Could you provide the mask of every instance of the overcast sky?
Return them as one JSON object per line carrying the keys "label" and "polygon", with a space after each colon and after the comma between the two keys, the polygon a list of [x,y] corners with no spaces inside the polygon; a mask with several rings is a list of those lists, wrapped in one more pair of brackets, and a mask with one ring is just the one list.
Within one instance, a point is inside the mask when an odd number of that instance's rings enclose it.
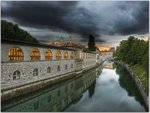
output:
{"label": "overcast sky", "polygon": [[53,41],[61,37],[61,36],[66,37],[72,36],[72,40],[76,41],[80,41],[84,42],[88,40],[88,35],[91,34],[95,36],[97,44],[112,46],[116,46],[123,39],[127,39],[128,36],[132,35],[141,38],[148,38],[148,31],[149,22],[148,24],[149,16],[149,5],[148,1],[96,1],[98,2],[92,1],[66,1],[68,2],[62,1],[61,2],[55,1],[2,1],[2,7],[1,11],[2,19],[18,24],[21,28],[29,32],[33,36],[42,42],[48,42]]}

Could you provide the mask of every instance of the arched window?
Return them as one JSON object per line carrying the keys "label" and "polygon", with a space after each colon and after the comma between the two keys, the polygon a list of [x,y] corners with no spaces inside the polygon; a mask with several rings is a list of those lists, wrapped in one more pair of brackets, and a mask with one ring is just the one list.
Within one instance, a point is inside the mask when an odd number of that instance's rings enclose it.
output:
{"label": "arched window", "polygon": [[34,47],[30,53],[31,60],[40,60],[40,51],[37,49],[35,48]]}
{"label": "arched window", "polygon": [[49,51],[46,51],[45,56],[45,60],[52,60],[53,55],[52,54],[51,50],[47,50]]}
{"label": "arched window", "polygon": [[64,59],[68,59],[68,53],[67,50],[64,54]]}
{"label": "arched window", "polygon": [[73,68],[73,64],[71,64],[71,68]]}
{"label": "arched window", "polygon": [[37,68],[33,70],[33,76],[38,76],[38,69]]}
{"label": "arched window", "polygon": [[58,51],[56,53],[56,60],[60,60],[61,58],[61,53],[62,52]]}
{"label": "arched window", "polygon": [[19,80],[20,78],[20,71],[16,70],[13,74],[13,80]]}
{"label": "arched window", "polygon": [[65,66],[65,70],[67,70],[67,63]]}
{"label": "arched window", "polygon": [[9,61],[19,61],[23,60],[24,56],[23,52],[21,48],[14,48],[10,49],[8,53],[9,57]]}
{"label": "arched window", "polygon": [[57,69],[57,71],[60,71],[60,66],[58,66]]}
{"label": "arched window", "polygon": [[51,73],[51,67],[48,67],[47,69],[47,73]]}
{"label": "arched window", "polygon": [[74,59],[74,52],[71,52],[70,57],[70,59]]}

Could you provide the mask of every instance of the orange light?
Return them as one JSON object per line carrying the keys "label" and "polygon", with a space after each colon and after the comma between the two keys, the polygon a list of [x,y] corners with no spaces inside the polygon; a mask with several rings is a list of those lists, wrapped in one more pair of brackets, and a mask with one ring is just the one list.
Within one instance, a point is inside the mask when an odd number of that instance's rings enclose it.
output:
{"label": "orange light", "polygon": [[103,51],[111,49],[108,47],[106,47],[102,46],[104,47],[99,47],[100,51]]}

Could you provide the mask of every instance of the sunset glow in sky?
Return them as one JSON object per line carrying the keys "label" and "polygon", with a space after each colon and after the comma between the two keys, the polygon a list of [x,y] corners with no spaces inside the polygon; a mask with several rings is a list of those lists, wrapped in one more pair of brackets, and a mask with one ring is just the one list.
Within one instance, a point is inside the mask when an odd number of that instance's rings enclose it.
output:
{"label": "sunset glow in sky", "polygon": [[99,47],[100,52],[101,51],[108,50],[111,48],[107,47]]}

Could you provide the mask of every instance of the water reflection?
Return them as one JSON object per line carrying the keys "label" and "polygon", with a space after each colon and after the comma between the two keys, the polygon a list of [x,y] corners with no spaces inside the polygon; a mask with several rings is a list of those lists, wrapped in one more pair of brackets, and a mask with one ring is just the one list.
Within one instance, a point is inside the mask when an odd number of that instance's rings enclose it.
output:
{"label": "water reflection", "polygon": [[105,61],[103,65],[104,68],[109,69],[114,69],[114,63],[110,61]]}
{"label": "water reflection", "polygon": [[[31,94],[28,98],[24,98],[18,101],[11,101],[4,105],[2,102],[2,111],[10,111],[14,112],[17,111],[21,112],[26,111],[35,112],[42,111],[40,112],[51,111],[61,111],[74,101],[74,103],[78,101],[82,96],[83,92],[89,88],[89,97],[91,97],[94,95],[96,80],[96,71],[94,70],[84,74],[84,76],[71,80],[68,81],[44,90],[41,91],[43,92],[37,92],[36,94],[32,95]],[[98,69],[96,70],[100,72]],[[99,69],[101,69],[100,67]]]}
{"label": "water reflection", "polygon": [[128,96],[132,97],[136,97],[135,98],[142,106],[143,104],[144,103],[141,95],[140,92],[139,92],[137,87],[135,87],[135,83],[134,82],[129,74],[126,69],[121,66],[116,65],[116,72],[119,76],[119,83],[121,87],[125,89],[128,93]]}
{"label": "water reflection", "polygon": [[[95,82],[97,82],[93,85],[93,89],[91,85],[88,90],[84,92],[84,93],[80,99],[79,101],[74,104],[72,104],[66,109],[64,110],[67,112],[106,112],[138,112],[145,111],[144,107],[141,105],[140,105],[139,101],[135,100],[134,97],[135,96],[129,96],[128,94],[128,90],[126,90],[120,86],[120,75],[117,74],[115,70],[117,70],[112,62],[107,62],[105,62],[103,66],[104,66],[104,68],[101,73],[101,75],[97,77]],[[134,88],[136,86],[130,82],[126,83],[130,86],[133,85]],[[91,93],[92,96],[90,96],[90,92],[89,89],[92,88]],[[128,80],[131,81],[131,80],[132,79]],[[108,63],[108,67],[107,64],[107,63]],[[141,98],[140,96],[139,98]],[[92,93],[93,92],[95,93]]]}
{"label": "water reflection", "polygon": [[96,79],[90,86],[88,89],[89,93],[89,98],[90,98],[94,95],[96,83]]}
{"label": "water reflection", "polygon": [[99,77],[102,71],[103,67],[104,66],[98,66],[100,67],[96,68],[96,77]]}
{"label": "water reflection", "polygon": [[2,103],[2,111],[25,111],[36,112],[40,111],[42,112],[53,111],[86,112],[109,112],[136,111],[140,112],[141,111],[145,111],[142,99],[138,91],[127,72],[122,68],[119,66],[113,64],[113,62],[105,62],[103,66],[86,73],[81,77],[76,78],[54,86],[42,90],[22,99],[14,101],[11,101],[6,104]]}

